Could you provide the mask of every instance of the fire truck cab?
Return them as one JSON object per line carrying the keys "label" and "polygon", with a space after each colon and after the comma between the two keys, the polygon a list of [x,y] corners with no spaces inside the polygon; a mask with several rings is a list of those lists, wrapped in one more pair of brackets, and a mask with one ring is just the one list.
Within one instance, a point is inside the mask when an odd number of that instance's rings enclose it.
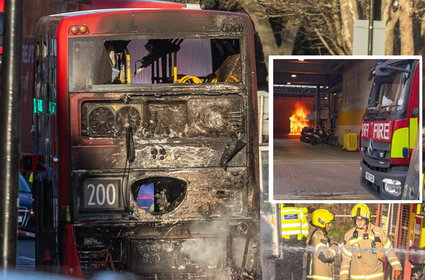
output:
{"label": "fire truck cab", "polygon": [[384,199],[401,199],[408,169],[419,125],[419,85],[420,59],[401,59],[380,61],[371,75],[373,82],[367,108],[364,115],[361,132],[360,147],[362,158],[360,166],[361,170],[361,184],[374,193]]}

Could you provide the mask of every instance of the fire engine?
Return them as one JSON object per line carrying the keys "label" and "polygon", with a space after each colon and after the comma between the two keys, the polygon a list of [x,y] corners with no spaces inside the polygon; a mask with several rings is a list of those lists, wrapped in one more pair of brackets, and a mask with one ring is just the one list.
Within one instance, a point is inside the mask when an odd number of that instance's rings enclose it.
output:
{"label": "fire engine", "polygon": [[370,75],[374,78],[367,108],[364,115],[361,132],[360,147],[362,158],[360,166],[361,170],[361,184],[384,199],[401,199],[408,169],[418,129],[419,119],[419,92],[420,58],[415,59],[409,59],[387,60],[379,63]]}

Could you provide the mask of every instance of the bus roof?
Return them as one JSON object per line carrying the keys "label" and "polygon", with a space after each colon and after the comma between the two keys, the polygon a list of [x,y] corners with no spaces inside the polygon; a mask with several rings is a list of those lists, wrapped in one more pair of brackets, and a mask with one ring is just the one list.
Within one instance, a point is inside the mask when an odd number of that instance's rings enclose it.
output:
{"label": "bus roof", "polygon": [[141,11],[152,11],[156,10],[160,11],[165,10],[197,10],[199,9],[183,8],[164,8],[147,7],[143,8],[114,8],[104,9],[86,10],[76,11],[57,14],[52,14],[45,17],[65,17],[63,18],[80,16],[95,15],[104,15],[110,13],[118,14],[119,13],[125,13]]}
{"label": "bus roof", "polygon": [[152,12],[156,11],[161,12],[176,12],[180,13],[184,11],[188,12],[192,11],[199,14],[237,14],[247,16],[246,14],[241,13],[224,11],[216,10],[207,10],[184,8],[185,9],[163,8],[113,8],[109,9],[104,9],[90,10],[70,12],[49,15],[42,18],[64,18],[85,17],[90,16],[97,17],[101,17],[105,16],[109,14],[116,14],[114,15],[122,14],[144,12]]}
{"label": "bus roof", "polygon": [[[36,34],[55,34],[59,27],[67,29],[72,25],[85,25],[89,31],[86,35],[79,34],[75,34],[75,36],[96,36],[102,34],[153,34],[157,37],[165,36],[165,34],[178,34],[196,32],[204,34],[208,36],[214,32],[239,34],[247,32],[253,32],[251,21],[246,14],[233,12],[210,10],[174,9],[157,9],[149,8],[143,9],[139,8],[137,9],[109,9],[82,11],[51,15],[41,18],[36,29]],[[62,30],[61,35],[74,37],[63,30]],[[57,23],[52,25],[53,22]]]}
{"label": "bus roof", "polygon": [[172,2],[160,1],[131,0],[92,0],[87,3],[79,3],[78,8],[79,11],[86,10],[101,9],[122,8],[188,8],[188,4]]}

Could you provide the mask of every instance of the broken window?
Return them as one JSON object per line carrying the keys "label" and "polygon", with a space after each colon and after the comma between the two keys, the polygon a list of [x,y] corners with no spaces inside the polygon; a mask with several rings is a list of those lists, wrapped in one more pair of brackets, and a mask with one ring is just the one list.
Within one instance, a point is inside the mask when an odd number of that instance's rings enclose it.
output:
{"label": "broken window", "polygon": [[132,186],[132,194],[138,206],[139,207],[149,213],[154,214],[162,214],[170,212],[180,205],[186,195],[187,183],[179,179],[166,177],[154,177],[136,181]]}
{"label": "broken window", "polygon": [[240,43],[238,39],[208,39],[194,38],[158,39],[106,40],[102,38],[76,38],[70,40],[70,91],[89,91],[97,86],[116,84],[122,87],[133,85],[164,84],[241,83],[241,78]]}

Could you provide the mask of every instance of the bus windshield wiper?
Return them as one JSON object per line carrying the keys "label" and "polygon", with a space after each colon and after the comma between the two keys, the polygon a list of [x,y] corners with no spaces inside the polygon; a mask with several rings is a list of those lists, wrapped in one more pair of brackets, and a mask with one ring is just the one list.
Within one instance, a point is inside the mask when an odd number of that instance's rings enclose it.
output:
{"label": "bus windshield wiper", "polygon": [[244,147],[245,147],[246,143],[240,140],[240,139],[236,139],[230,143],[226,146],[221,158],[220,162],[220,166],[225,170],[227,170],[227,166],[228,164],[239,151]]}
{"label": "bus windshield wiper", "polygon": [[129,163],[130,163],[134,162],[135,158],[135,151],[133,135],[132,127],[129,124],[126,129],[126,152],[127,156],[126,157]]}

